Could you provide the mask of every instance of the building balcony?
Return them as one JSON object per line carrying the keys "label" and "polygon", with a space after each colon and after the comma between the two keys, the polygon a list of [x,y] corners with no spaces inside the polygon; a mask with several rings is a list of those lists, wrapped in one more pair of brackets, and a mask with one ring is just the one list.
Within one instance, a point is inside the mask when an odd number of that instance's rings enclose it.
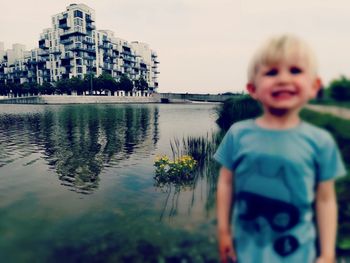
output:
{"label": "building balcony", "polygon": [[118,58],[118,54],[117,54],[113,52],[114,53],[108,54],[111,58],[115,59]]}
{"label": "building balcony", "polygon": [[43,39],[39,40],[38,44],[40,49],[48,49],[49,47],[49,41],[46,39]]}
{"label": "building balcony", "polygon": [[61,40],[60,43],[64,45],[68,45],[73,44],[73,39],[63,39],[65,40]]}
{"label": "building balcony", "polygon": [[62,51],[58,48],[52,48],[50,51],[51,54],[60,54],[61,52]]}
{"label": "building balcony", "polygon": [[89,30],[95,30],[96,28],[96,26],[91,24],[86,24],[86,28]]}
{"label": "building balcony", "polygon": [[92,38],[88,38],[86,36],[83,40],[83,43],[91,45],[95,44]]}
{"label": "building balcony", "polygon": [[69,60],[74,58],[74,55],[72,53],[68,52],[64,54],[61,56],[62,61],[63,60]]}
{"label": "building balcony", "polygon": [[85,51],[89,53],[95,54],[96,52],[95,48],[92,48],[89,47],[85,48]]}
{"label": "building balcony", "polygon": [[64,49],[68,50],[75,51],[87,51],[88,49],[87,47],[79,43],[76,43],[70,46],[68,46]]}
{"label": "building balcony", "polygon": [[123,60],[130,62],[135,62],[135,59],[133,57],[125,56],[124,55]]}
{"label": "building balcony", "polygon": [[67,29],[70,28],[70,25],[68,25],[67,20],[67,18],[65,17],[61,19],[59,19],[58,24],[59,28],[63,29]]}
{"label": "building balcony", "polygon": [[104,63],[102,67],[104,70],[112,70],[113,68],[111,64],[108,64]]}
{"label": "building balcony", "polygon": [[121,53],[121,54],[129,56],[135,57],[134,53],[133,55],[132,52],[127,50],[123,50]]}
{"label": "building balcony", "polygon": [[61,36],[61,37],[76,36],[81,35],[85,36],[86,34],[86,32],[80,31],[76,30],[78,31],[73,31],[63,32]]}
{"label": "building balcony", "polygon": [[92,56],[87,55],[83,55],[83,59],[92,61],[93,60],[97,59],[96,58]]}
{"label": "building balcony", "polygon": [[92,15],[86,14],[85,16],[85,20],[90,23],[92,22],[96,22],[95,21],[93,17],[90,16]]}
{"label": "building balcony", "polygon": [[49,54],[49,52],[45,50],[39,50],[38,55],[41,56],[48,56]]}
{"label": "building balcony", "polygon": [[59,28],[64,29],[68,29],[71,27],[69,25],[65,23],[66,24],[59,24]]}
{"label": "building balcony", "polygon": [[112,47],[111,46],[107,44],[103,44],[101,45],[100,43],[99,47],[103,49],[108,50]]}
{"label": "building balcony", "polygon": [[37,64],[40,65],[41,65],[45,64],[47,60],[43,58],[38,58],[37,60]]}

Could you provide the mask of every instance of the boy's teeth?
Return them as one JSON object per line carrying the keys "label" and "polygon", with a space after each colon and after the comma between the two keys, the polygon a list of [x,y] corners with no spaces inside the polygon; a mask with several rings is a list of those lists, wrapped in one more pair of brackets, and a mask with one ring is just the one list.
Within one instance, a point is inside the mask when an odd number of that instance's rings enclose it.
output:
{"label": "boy's teeth", "polygon": [[292,95],[296,94],[292,91],[284,90],[280,90],[282,91],[278,91],[272,92],[272,96],[287,95]]}

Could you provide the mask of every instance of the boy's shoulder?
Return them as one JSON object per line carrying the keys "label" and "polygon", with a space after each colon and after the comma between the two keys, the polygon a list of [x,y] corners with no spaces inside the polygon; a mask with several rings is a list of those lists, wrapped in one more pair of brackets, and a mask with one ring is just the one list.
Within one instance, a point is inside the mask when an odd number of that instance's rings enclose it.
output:
{"label": "boy's shoulder", "polygon": [[[302,123],[297,129],[293,129],[293,132],[295,132],[314,144],[319,145],[329,145],[335,142],[330,132],[303,120]],[[255,133],[263,131],[262,129],[258,129],[255,123],[255,119],[247,119],[245,120],[239,121],[231,125],[230,129],[228,131],[229,134],[234,135],[239,137],[244,134],[248,134],[251,132]],[[264,134],[266,134],[266,130],[264,130]]]}
{"label": "boy's shoulder", "polygon": [[243,131],[249,130],[254,128],[254,119],[248,119],[240,121],[239,121],[232,124],[229,130],[230,133],[234,133],[235,134],[239,133]]}
{"label": "boy's shoulder", "polygon": [[320,141],[329,140],[333,140],[333,138],[329,131],[326,130],[308,122],[304,121],[303,122],[303,132],[307,134],[316,140],[322,140]]}

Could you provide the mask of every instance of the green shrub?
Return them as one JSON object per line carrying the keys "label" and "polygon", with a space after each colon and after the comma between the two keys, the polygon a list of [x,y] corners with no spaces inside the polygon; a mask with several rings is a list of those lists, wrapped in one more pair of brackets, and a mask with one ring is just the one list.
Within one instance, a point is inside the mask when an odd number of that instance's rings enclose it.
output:
{"label": "green shrub", "polygon": [[238,98],[234,97],[227,100],[218,108],[217,107],[217,112],[218,116],[217,123],[224,131],[228,130],[232,124],[238,121],[242,120],[256,117],[260,115],[262,111],[260,106],[257,101],[253,99],[249,96],[243,96]]}
{"label": "green shrub", "polygon": [[339,79],[334,80],[330,83],[329,87],[330,91],[330,96],[334,99],[338,101],[350,101],[350,80],[343,76]]}

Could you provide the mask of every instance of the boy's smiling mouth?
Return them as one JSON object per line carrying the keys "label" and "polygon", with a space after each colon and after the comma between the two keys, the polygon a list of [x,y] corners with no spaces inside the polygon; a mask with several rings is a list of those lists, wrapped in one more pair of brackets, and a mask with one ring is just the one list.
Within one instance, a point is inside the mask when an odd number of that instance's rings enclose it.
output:
{"label": "boy's smiling mouth", "polygon": [[289,98],[297,94],[297,92],[293,89],[276,89],[278,90],[273,90],[271,94],[273,96],[271,97],[278,98]]}

